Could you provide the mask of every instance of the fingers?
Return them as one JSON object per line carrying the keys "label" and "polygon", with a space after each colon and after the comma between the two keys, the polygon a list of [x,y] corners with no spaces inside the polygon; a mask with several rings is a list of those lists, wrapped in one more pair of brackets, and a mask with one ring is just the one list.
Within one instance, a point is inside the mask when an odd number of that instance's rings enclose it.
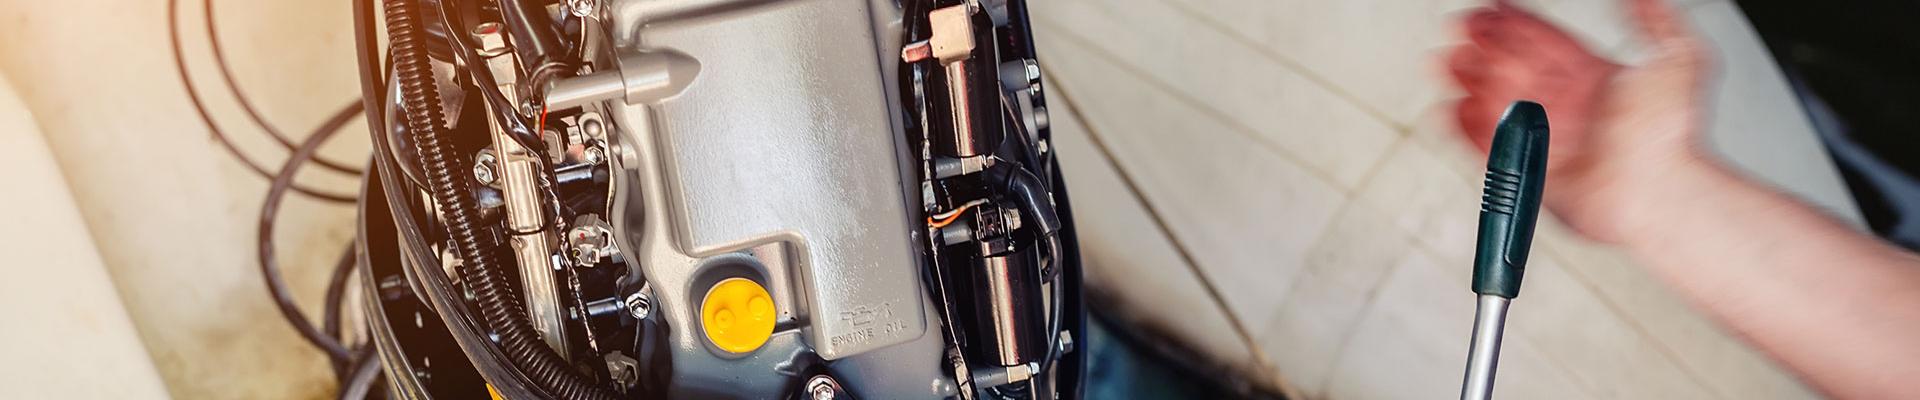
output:
{"label": "fingers", "polygon": [[1445,59],[1445,68],[1448,76],[1465,91],[1470,95],[1483,94],[1488,90],[1488,69],[1483,52],[1477,46],[1458,46],[1448,52]]}
{"label": "fingers", "polygon": [[1497,57],[1508,57],[1535,60],[1541,63],[1583,63],[1597,58],[1573,37],[1551,23],[1511,5],[1497,4],[1492,8],[1478,10],[1468,15],[1463,24],[1469,41]]}

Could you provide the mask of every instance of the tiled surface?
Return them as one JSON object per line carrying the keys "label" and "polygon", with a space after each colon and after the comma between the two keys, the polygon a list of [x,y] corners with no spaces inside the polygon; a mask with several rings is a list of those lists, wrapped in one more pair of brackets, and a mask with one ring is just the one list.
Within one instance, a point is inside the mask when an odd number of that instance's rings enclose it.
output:
{"label": "tiled surface", "polygon": [[[1270,316],[1250,319],[1259,334],[1258,342],[1281,375],[1300,393],[1322,393],[1332,365],[1353,340],[1350,334],[1372,305],[1382,282],[1395,267],[1412,252],[1412,238],[1395,230],[1382,212],[1357,203],[1344,207],[1335,217],[1332,224],[1312,247],[1304,260],[1305,270],[1293,281],[1280,311]],[[1367,251],[1353,251],[1357,247],[1364,247]]]}
{"label": "tiled surface", "polygon": [[1196,276],[1188,273],[1185,264],[1167,238],[1151,221],[1142,205],[1132,200],[1130,190],[1102,153],[1094,147],[1080,122],[1062,112],[1052,125],[1053,147],[1061,157],[1069,157],[1079,161],[1062,165],[1062,173],[1072,178],[1067,182],[1085,265],[1096,266],[1085,273],[1088,285],[1114,296],[1115,306],[1149,322],[1158,321],[1155,328],[1193,345],[1209,358],[1242,368],[1253,368],[1255,353],[1232,335],[1221,335],[1234,329],[1225,312],[1215,305]]}
{"label": "tiled surface", "polygon": [[[1170,224],[1170,238],[1193,250],[1203,284],[1215,284],[1274,369],[1274,384],[1305,398],[1432,398],[1457,394],[1473,306],[1466,286],[1475,232],[1482,157],[1456,139],[1444,99],[1453,95],[1433,67],[1436,51],[1457,41],[1448,19],[1479,3],[1466,0],[1365,1],[1141,0],[1059,0],[1034,3],[1043,56],[1054,88],[1055,121],[1063,120],[1061,91],[1082,110],[1091,133],[1114,148],[1113,163],[1133,176],[1144,200]],[[1525,296],[1514,307],[1498,388],[1503,398],[1811,398],[1815,396],[1754,351],[1725,334],[1621,255],[1544,221]],[[1763,52],[1729,3],[1711,0],[1681,2],[1722,50],[1724,63],[1741,65],[1723,77],[1715,131],[1766,124],[1771,133],[1812,141],[1784,91]],[[1613,0],[1536,0],[1520,2],[1568,28],[1597,51],[1632,60],[1631,28]],[[1844,193],[1820,149],[1809,141],[1754,154],[1761,177],[1821,204]],[[1107,167],[1064,154],[1070,186]],[[1132,196],[1080,196],[1074,200],[1083,209],[1099,204],[1139,205]],[[1236,340],[1226,332],[1202,333],[1192,340],[1216,344]],[[1804,174],[1766,174],[1764,169],[1809,168]],[[1154,236],[1134,234],[1125,249]],[[1183,268],[1145,269],[1172,276]],[[1087,239],[1090,255],[1106,246]]]}
{"label": "tiled surface", "polygon": [[[1323,391],[1306,391],[1309,398],[1388,399],[1443,398],[1459,393],[1474,299],[1465,295],[1467,265],[1447,266],[1425,252],[1412,252],[1395,266],[1391,275],[1380,285],[1375,302],[1360,323],[1350,331],[1351,338],[1334,364]],[[1494,395],[1498,398],[1531,399],[1592,399],[1589,388],[1571,379],[1568,365],[1553,363],[1538,345],[1524,335],[1509,334],[1503,344],[1499,378]]]}
{"label": "tiled surface", "polygon": [[[1389,125],[1368,116],[1364,110],[1340,99],[1338,94],[1270,58],[1261,56],[1262,51],[1195,19],[1183,18],[1178,9],[1158,0],[1059,0],[1030,3],[1045,45],[1088,54],[1060,55],[1050,51],[1042,56],[1060,63],[1078,62],[1108,64],[1115,68],[1116,78],[1144,89],[1146,94],[1189,107],[1187,118],[1218,124],[1221,132],[1255,140],[1246,144],[1270,148],[1271,157],[1293,164],[1337,187],[1352,187],[1397,136]],[[1230,60],[1234,62],[1211,62],[1206,60]]]}
{"label": "tiled surface", "polygon": [[[1253,138],[1203,114],[1199,107],[1176,98],[1078,47],[1042,45],[1060,72],[1055,78],[1082,105],[1089,127],[1104,133],[1115,158],[1131,166],[1129,173],[1141,182],[1142,196],[1154,203],[1206,273],[1228,294],[1231,310],[1243,319],[1275,313],[1286,293],[1284,282],[1291,282],[1301,263],[1288,261],[1302,259],[1307,248],[1330,219],[1341,201],[1340,192],[1297,164],[1290,162]],[[1128,160],[1170,159],[1183,160],[1175,163],[1133,163]],[[1273,221],[1287,221],[1290,229],[1274,229]],[[1276,180],[1293,184],[1274,185]]]}

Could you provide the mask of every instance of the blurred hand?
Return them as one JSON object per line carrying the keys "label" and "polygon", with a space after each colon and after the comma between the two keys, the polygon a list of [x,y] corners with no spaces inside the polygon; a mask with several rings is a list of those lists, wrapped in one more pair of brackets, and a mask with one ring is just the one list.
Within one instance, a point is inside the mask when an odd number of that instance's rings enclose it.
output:
{"label": "blurred hand", "polygon": [[1444,61],[1450,76],[1467,94],[1455,104],[1461,133],[1484,152],[1489,146],[1495,123],[1511,101],[1526,99],[1542,103],[1548,112],[1552,134],[1545,202],[1550,211],[1575,230],[1601,242],[1617,242],[1636,229],[1629,221],[1637,208],[1658,206],[1661,195],[1652,183],[1666,171],[1704,162],[1698,144],[1703,114],[1702,94],[1710,63],[1702,40],[1691,31],[1684,16],[1663,0],[1623,0],[1637,27],[1637,37],[1652,56],[1644,65],[1622,66],[1596,55],[1556,26],[1502,1],[1467,15],[1461,23],[1470,43],[1451,49]]}

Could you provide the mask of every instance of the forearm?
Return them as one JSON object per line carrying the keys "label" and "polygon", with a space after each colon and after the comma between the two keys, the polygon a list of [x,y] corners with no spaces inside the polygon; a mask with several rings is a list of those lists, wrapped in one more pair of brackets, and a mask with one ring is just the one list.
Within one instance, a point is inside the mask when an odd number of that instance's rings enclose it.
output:
{"label": "forearm", "polygon": [[1705,311],[1827,393],[1842,398],[1920,398],[1920,342],[1920,259],[1842,224],[1804,204],[1744,178],[1703,157],[1694,158],[1649,181],[1637,204],[1623,205],[1622,222],[1630,224],[1623,242],[1635,258]]}

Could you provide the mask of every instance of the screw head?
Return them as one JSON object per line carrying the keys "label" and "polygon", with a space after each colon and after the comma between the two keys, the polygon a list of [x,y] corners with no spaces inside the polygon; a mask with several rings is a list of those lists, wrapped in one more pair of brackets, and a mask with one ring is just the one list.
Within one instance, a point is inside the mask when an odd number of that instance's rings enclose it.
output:
{"label": "screw head", "polygon": [[568,0],[566,3],[571,14],[577,17],[585,17],[591,15],[594,11],[595,5],[593,0]]}
{"label": "screw head", "polygon": [[590,164],[599,164],[606,160],[605,150],[598,146],[592,146],[583,150],[583,156],[584,161]]}
{"label": "screw head", "polygon": [[824,375],[818,375],[808,380],[807,384],[808,390],[811,396],[812,400],[832,400],[837,397],[838,385],[831,377]]}
{"label": "screw head", "polygon": [[651,301],[645,290],[630,295],[626,298],[625,303],[631,316],[636,319],[644,320],[650,315],[651,307]]}
{"label": "screw head", "polygon": [[490,166],[483,164],[479,164],[474,167],[474,176],[476,180],[483,184],[491,184],[495,179],[494,172]]}
{"label": "screw head", "polygon": [[494,168],[495,166],[495,158],[491,152],[483,152],[476,156],[473,168],[474,179],[483,184],[492,184],[497,178]]}

